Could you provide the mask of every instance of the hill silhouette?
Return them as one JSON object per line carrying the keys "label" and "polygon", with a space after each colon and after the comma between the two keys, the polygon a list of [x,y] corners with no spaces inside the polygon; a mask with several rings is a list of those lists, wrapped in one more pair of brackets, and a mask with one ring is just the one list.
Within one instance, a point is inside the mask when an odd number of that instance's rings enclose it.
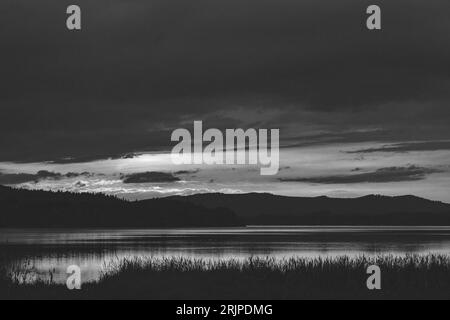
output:
{"label": "hill silhouette", "polygon": [[203,194],[184,197],[178,196],[166,198],[131,202],[119,199],[115,197],[97,194],[78,194],[63,192],[53,192],[21,190],[0,186],[0,228],[160,228],[193,227],[226,227],[250,225],[421,225],[450,226],[450,205],[411,196],[391,197],[374,195],[353,199],[341,199],[324,197],[308,198],[285,197],[268,194],[242,194],[238,195],[216,194]]}
{"label": "hill silhouette", "polygon": [[0,186],[0,228],[140,228],[211,227],[238,226],[239,222],[234,213],[229,210],[216,208],[211,209],[174,200],[158,199],[141,202],[130,202],[111,196],[96,194],[78,194],[63,192],[32,191],[15,189]]}
{"label": "hill silhouette", "polygon": [[401,196],[395,197],[372,195],[358,198],[346,199],[322,197],[307,198],[303,197],[289,197],[266,194],[251,193],[253,194],[202,194],[185,197],[171,197],[170,200],[182,201],[199,205],[209,208],[227,208],[235,212],[242,222],[248,225],[399,225],[450,226],[450,205],[413,196]]}

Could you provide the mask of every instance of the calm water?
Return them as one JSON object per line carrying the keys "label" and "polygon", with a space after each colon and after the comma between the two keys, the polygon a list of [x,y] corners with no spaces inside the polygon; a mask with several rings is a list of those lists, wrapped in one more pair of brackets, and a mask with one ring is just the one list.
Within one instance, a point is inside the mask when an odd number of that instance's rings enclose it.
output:
{"label": "calm water", "polygon": [[15,268],[32,270],[26,280],[49,279],[49,270],[53,273],[55,281],[64,283],[66,278],[66,268],[71,265],[78,265],[82,268],[83,281],[92,281],[97,279],[101,271],[110,263],[122,258],[141,257],[188,257],[214,259],[244,259],[251,256],[274,257],[280,259],[294,257],[322,257],[346,255],[352,256],[386,254],[404,255],[410,253],[424,254],[431,253],[450,254],[450,227],[250,227],[246,228],[204,229],[140,230],[0,230],[0,244],[3,255],[7,257],[7,263]]}

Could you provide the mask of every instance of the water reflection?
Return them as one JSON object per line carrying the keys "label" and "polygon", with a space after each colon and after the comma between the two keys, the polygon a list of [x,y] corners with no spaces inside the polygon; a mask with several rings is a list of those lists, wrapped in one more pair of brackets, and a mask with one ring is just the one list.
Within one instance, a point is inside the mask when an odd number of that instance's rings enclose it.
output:
{"label": "water reflection", "polygon": [[100,273],[109,263],[123,258],[144,257],[186,257],[212,259],[243,259],[253,256],[270,256],[280,259],[294,257],[324,257],[346,255],[350,256],[388,254],[403,255],[409,253],[423,254],[432,253],[450,254],[450,227],[249,227],[247,228],[212,229],[132,230],[0,230],[0,245],[2,249],[2,255],[8,258],[8,263],[15,268],[27,268],[33,272],[27,275],[26,281],[33,281],[37,279],[52,280],[62,283],[66,281],[66,268],[71,265],[78,265],[82,268],[83,281],[93,281],[99,278]]}

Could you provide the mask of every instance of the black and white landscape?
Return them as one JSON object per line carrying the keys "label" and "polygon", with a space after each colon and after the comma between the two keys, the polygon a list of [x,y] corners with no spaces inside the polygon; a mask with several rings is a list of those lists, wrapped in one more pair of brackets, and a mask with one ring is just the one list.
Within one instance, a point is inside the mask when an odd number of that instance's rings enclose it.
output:
{"label": "black and white landscape", "polygon": [[[418,0],[378,1],[381,29],[369,30],[367,26],[369,1],[257,0],[206,1],[170,0],[78,0],[74,2],[15,0],[0,3],[0,137],[0,298],[39,298],[254,299],[355,298],[450,298],[450,37],[449,2],[445,0]],[[202,121],[204,129],[279,130],[279,161],[277,175],[262,175],[258,164],[177,164],[172,161],[172,133],[179,128],[194,132],[194,121]],[[383,289],[370,291],[366,285],[368,266],[381,266]],[[83,281],[81,290],[69,290],[66,285],[68,266],[80,266]],[[80,30],[68,30],[68,5],[76,5],[81,10]],[[246,152],[251,146],[237,144],[233,151]],[[192,143],[208,144],[192,134]]]}

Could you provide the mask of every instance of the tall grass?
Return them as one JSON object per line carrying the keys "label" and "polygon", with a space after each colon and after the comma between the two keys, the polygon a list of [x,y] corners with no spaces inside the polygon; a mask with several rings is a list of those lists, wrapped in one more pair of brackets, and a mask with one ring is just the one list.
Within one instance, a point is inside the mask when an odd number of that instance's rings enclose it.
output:
{"label": "tall grass", "polygon": [[270,257],[263,258],[259,257],[254,257],[244,260],[231,259],[217,260],[199,259],[178,257],[164,258],[131,258],[119,259],[106,265],[101,277],[101,281],[127,273],[142,272],[154,272],[158,273],[167,272],[178,272],[182,273],[191,272],[237,272],[241,273],[250,272],[259,272],[278,273],[285,274],[292,273],[343,271],[353,271],[366,268],[371,265],[377,265],[391,271],[398,271],[402,273],[415,270],[418,271],[446,271],[450,270],[450,256],[444,255],[409,255],[403,256],[383,255],[374,257],[360,256],[354,258],[346,256],[334,257],[300,258],[278,259]]}
{"label": "tall grass", "polygon": [[[121,294],[137,297],[194,299],[278,299],[335,298],[450,298],[450,257],[443,255],[409,255],[401,257],[389,255],[388,256],[370,257],[362,256],[354,258],[346,256],[334,258],[295,258],[279,260],[272,258],[252,258],[242,261],[232,259],[219,261],[181,258],[149,259],[134,258],[117,261],[106,267],[97,286],[112,289],[111,296],[115,296],[114,288],[120,288]],[[382,271],[382,290],[378,292],[368,291],[366,283],[368,277],[367,268],[372,265],[378,265]]]}
{"label": "tall grass", "polygon": [[[18,290],[34,291],[51,293],[58,292],[58,298],[124,298],[147,299],[310,299],[321,298],[392,299],[441,298],[446,299],[450,298],[450,255],[422,255],[395,256],[391,255],[374,257],[361,256],[354,258],[346,256],[334,258],[295,258],[278,260],[274,258],[252,258],[245,260],[212,260],[181,258],[133,258],[118,260],[105,266],[104,270],[98,282],[84,285],[80,292],[73,293],[55,284],[44,284],[32,285],[14,284]],[[371,291],[367,289],[366,282],[369,276],[366,271],[371,264],[381,267],[382,291]]]}

